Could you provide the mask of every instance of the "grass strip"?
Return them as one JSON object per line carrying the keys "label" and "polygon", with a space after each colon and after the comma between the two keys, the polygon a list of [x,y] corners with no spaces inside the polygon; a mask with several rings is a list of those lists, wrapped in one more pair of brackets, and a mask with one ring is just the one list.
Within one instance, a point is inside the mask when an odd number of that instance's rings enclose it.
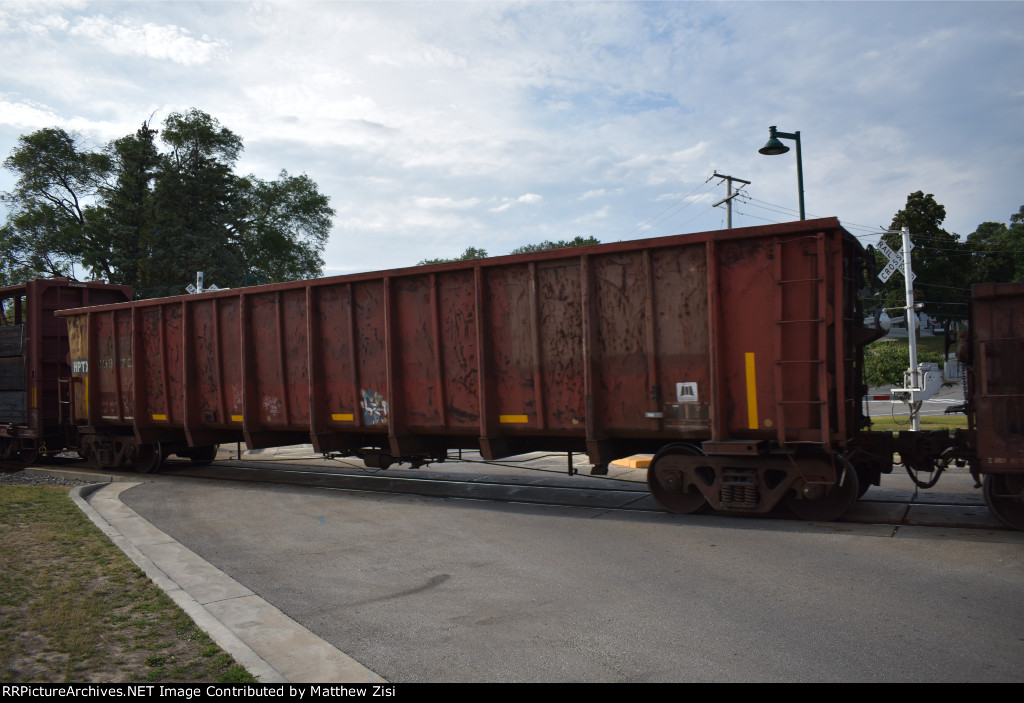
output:
{"label": "grass strip", "polygon": [[[920,425],[922,430],[942,430],[967,429],[967,418],[963,415],[950,415],[948,416],[920,416]],[[890,415],[876,415],[871,417],[871,431],[886,431],[897,432],[903,430],[911,430],[911,421],[909,416],[904,414],[894,417]]]}
{"label": "grass strip", "polygon": [[77,508],[64,487],[0,485],[0,681],[7,683],[40,682],[158,682],[253,683],[257,680],[220,648]]}

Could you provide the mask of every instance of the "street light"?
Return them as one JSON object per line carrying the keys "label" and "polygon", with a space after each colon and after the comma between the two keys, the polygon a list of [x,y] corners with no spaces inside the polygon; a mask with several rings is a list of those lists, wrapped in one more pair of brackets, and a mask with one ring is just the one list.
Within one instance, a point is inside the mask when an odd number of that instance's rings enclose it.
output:
{"label": "street light", "polygon": [[779,132],[775,126],[769,127],[770,137],[765,146],[758,152],[765,155],[777,155],[787,153],[790,149],[778,139],[791,139],[796,141],[796,152],[798,179],[800,220],[805,220],[804,193],[802,169],[802,162],[800,136],[800,132],[791,133]]}

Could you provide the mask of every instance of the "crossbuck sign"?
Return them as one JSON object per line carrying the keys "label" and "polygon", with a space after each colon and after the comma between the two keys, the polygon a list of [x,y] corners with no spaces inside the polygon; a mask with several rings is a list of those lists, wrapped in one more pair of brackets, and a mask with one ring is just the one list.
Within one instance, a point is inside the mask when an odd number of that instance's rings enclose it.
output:
{"label": "crossbuck sign", "polygon": [[[885,282],[889,279],[894,272],[900,271],[903,265],[904,251],[902,247],[898,252],[894,252],[884,241],[880,241],[877,248],[888,258],[889,262],[878,275],[878,278]],[[911,276],[911,281],[915,280],[917,276],[912,271]],[[908,251],[913,249],[913,243],[909,243],[909,247]]]}

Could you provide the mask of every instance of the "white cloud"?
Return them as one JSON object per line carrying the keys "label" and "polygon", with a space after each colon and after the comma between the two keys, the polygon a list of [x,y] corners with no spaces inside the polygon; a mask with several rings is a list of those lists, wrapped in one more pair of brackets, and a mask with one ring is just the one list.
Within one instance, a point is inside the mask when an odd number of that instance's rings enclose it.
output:
{"label": "white cloud", "polygon": [[622,188],[616,188],[612,189],[600,188],[601,189],[588,190],[579,197],[580,200],[587,200],[595,198],[604,198],[615,195],[615,196],[623,194],[626,191]]}
{"label": "white cloud", "polygon": [[503,204],[491,209],[492,212],[503,212],[518,204],[539,205],[543,200],[543,196],[533,193],[528,193],[516,198],[503,198]]}
{"label": "white cloud", "polygon": [[31,101],[18,102],[3,99],[3,94],[0,94],[0,124],[7,125],[17,129],[34,130],[45,125],[59,125],[64,122],[64,118],[60,116],[52,109],[44,105],[37,104]]}
{"label": "white cloud", "polygon": [[596,211],[588,213],[573,220],[575,223],[582,224],[586,224],[594,222],[596,220],[606,219],[610,215],[611,211],[610,206],[606,205]]}
{"label": "white cloud", "polygon": [[193,38],[188,30],[172,25],[157,25],[152,23],[134,24],[117,23],[100,14],[94,17],[84,17],[77,20],[69,31],[70,35],[88,38],[112,53],[119,55],[133,55],[171,61],[186,65],[197,65],[207,63],[223,51],[223,44],[208,37]]}
{"label": "white cloud", "polygon": [[420,197],[413,200],[417,207],[425,209],[453,209],[457,210],[470,209],[481,203],[479,198],[470,198],[459,200],[447,197]]}

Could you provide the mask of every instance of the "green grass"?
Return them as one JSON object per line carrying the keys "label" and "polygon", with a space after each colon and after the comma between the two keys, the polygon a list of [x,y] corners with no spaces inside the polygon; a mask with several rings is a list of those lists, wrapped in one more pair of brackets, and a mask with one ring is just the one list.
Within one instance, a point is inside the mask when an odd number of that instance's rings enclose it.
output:
{"label": "green grass", "polygon": [[[918,352],[926,352],[944,354],[945,340],[943,334],[933,335],[925,333],[917,336],[917,348]],[[899,345],[905,348],[909,348],[909,342],[907,338],[886,337],[883,341],[890,341]],[[956,339],[950,349],[951,353],[956,351]]]}
{"label": "green grass", "polygon": [[257,681],[216,646],[205,633],[136,567],[75,505],[65,489],[46,486],[5,486],[0,486],[0,598],[0,680],[4,682],[123,682],[140,681],[195,682],[253,682]]}
{"label": "green grass", "polygon": [[[921,430],[942,430],[967,429],[967,417],[961,414],[945,416],[922,416],[920,420]],[[897,432],[901,430],[909,430],[911,425],[908,414],[897,415],[894,419],[890,414],[871,416],[872,426],[869,428],[873,431],[888,431]]]}

